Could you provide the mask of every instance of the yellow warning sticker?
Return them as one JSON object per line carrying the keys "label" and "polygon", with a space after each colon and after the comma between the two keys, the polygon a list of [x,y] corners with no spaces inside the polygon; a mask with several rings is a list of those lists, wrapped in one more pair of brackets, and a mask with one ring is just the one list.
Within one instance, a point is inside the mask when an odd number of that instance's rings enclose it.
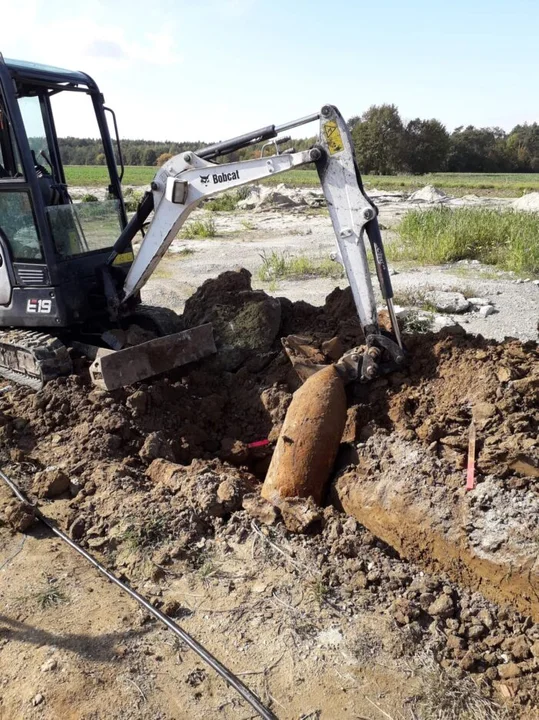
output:
{"label": "yellow warning sticker", "polygon": [[328,147],[329,153],[332,155],[344,150],[344,146],[341,134],[335,121],[329,121],[324,124],[323,130]]}
{"label": "yellow warning sticker", "polygon": [[114,260],[113,263],[115,265],[119,265],[127,263],[132,262],[134,258],[134,255],[132,251],[127,252],[119,254]]}

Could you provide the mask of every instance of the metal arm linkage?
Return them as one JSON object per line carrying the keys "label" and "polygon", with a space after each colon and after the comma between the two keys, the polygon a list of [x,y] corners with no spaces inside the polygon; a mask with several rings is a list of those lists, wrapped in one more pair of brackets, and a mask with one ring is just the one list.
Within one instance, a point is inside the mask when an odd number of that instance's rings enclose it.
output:
{"label": "metal arm linkage", "polygon": [[[386,365],[389,369],[404,362],[401,338],[392,303],[393,294],[377,218],[377,209],[365,193],[355,158],[349,128],[337,108],[326,104],[320,112],[280,126],[271,126],[200,151],[180,153],[162,166],[152,183],[154,216],[125,281],[123,302],[137,293],[147,281],[189,215],[204,199],[294,168],[315,162],[335,232],[338,251],[337,258],[344,266],[353,295],[360,322],[366,334],[367,351],[364,357],[361,374],[363,379],[370,379]],[[204,156],[212,157],[274,137],[279,133],[317,119],[321,121],[319,142],[310,150],[223,164],[210,163]],[[396,342],[379,330],[376,307],[364,243],[365,231],[369,240],[383,297],[386,301]]]}

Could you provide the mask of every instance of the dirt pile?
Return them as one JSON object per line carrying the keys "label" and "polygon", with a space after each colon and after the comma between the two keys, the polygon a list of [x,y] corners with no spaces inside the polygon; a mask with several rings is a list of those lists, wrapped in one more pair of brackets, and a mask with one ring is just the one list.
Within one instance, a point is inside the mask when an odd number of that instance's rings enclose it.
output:
{"label": "dirt pile", "polygon": [[523,196],[513,201],[511,205],[514,209],[522,211],[535,212],[539,212],[539,192],[532,192],[523,195]]}
{"label": "dirt pile", "polygon": [[[0,395],[0,453],[3,465],[17,476],[26,489],[51,500],[45,509],[83,545],[105,556],[106,563],[132,578],[156,581],[166,572],[202,566],[208,548],[242,543],[253,533],[252,520],[269,523],[268,534],[307,553],[340,606],[357,613],[356,602],[375,605],[395,620],[412,646],[429,643],[449,670],[479,674],[490,688],[504,684],[523,704],[534,700],[539,628],[529,619],[489,601],[475,591],[484,589],[464,567],[444,566],[431,543],[422,543],[420,528],[403,528],[385,539],[434,575],[424,574],[355,521],[332,508],[289,510],[288,528],[304,513],[308,536],[289,537],[272,508],[259,502],[259,490],[298,378],[281,346],[281,338],[290,334],[309,336],[324,362],[330,361],[335,336],[342,351],[361,343],[363,338],[350,292],[335,290],[320,309],[281,298],[276,302],[251,289],[248,272],[224,274],[202,286],[186,305],[185,322],[213,321],[221,351],[218,355],[145,384],[108,393],[93,389],[86,374],[53,381],[38,394],[19,387]],[[518,547],[531,562],[538,535],[537,516],[539,361],[536,344],[499,343],[449,334],[406,337],[410,366],[402,372],[348,389],[348,419],[336,466],[336,490],[343,504],[342,487],[384,485],[388,497],[396,486],[410,503],[425,497],[424,516],[436,515],[450,539],[455,527],[475,551],[503,561],[508,547]],[[477,427],[477,490],[464,494],[468,432],[472,418]],[[24,524],[31,519],[18,517],[12,508],[8,514]],[[384,539],[383,523],[376,534]]]}
{"label": "dirt pile", "polygon": [[[429,349],[422,342],[422,355],[406,379],[391,378],[401,386],[385,393],[385,411],[370,421],[373,433],[359,453],[358,465],[338,478],[335,488],[344,508],[405,556],[426,565],[430,569],[444,569],[456,580],[472,588],[479,588],[494,600],[507,600],[539,621],[537,550],[539,499],[537,488],[539,461],[538,425],[539,357],[534,343],[524,347],[518,342],[490,343],[476,339],[447,337],[434,343]],[[477,489],[466,494],[464,471],[467,459],[469,427],[473,419],[477,434]],[[418,340],[410,340],[412,354]]]}
{"label": "dirt pile", "polygon": [[408,203],[440,203],[448,201],[448,196],[442,191],[432,185],[428,185],[411,194],[408,199]]}

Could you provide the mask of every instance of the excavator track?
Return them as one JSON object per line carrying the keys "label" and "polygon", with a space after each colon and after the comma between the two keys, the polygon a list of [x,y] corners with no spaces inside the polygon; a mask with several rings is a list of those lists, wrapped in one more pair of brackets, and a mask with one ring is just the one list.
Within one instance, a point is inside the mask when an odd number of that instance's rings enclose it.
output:
{"label": "excavator track", "polygon": [[157,333],[159,337],[178,332],[184,329],[183,324],[180,318],[173,310],[164,307],[139,304],[132,316],[128,318],[129,322],[133,322],[146,329],[150,329]]}
{"label": "excavator track", "polygon": [[0,376],[19,384],[38,390],[42,389],[46,383],[55,378],[72,373],[72,363],[66,347],[57,337],[47,334],[30,330],[17,329],[0,332]]}

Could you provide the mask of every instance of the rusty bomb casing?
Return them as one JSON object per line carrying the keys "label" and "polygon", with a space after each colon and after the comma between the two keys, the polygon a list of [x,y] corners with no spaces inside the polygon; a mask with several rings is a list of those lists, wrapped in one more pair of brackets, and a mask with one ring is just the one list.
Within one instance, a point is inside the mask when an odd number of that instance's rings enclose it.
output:
{"label": "rusty bomb casing", "polygon": [[328,479],[334,464],[346,422],[347,406],[344,382],[334,365],[330,365],[308,378],[302,386],[295,392],[284,421],[261,493],[266,500],[278,505],[280,498],[312,496],[318,505],[322,502]]}

